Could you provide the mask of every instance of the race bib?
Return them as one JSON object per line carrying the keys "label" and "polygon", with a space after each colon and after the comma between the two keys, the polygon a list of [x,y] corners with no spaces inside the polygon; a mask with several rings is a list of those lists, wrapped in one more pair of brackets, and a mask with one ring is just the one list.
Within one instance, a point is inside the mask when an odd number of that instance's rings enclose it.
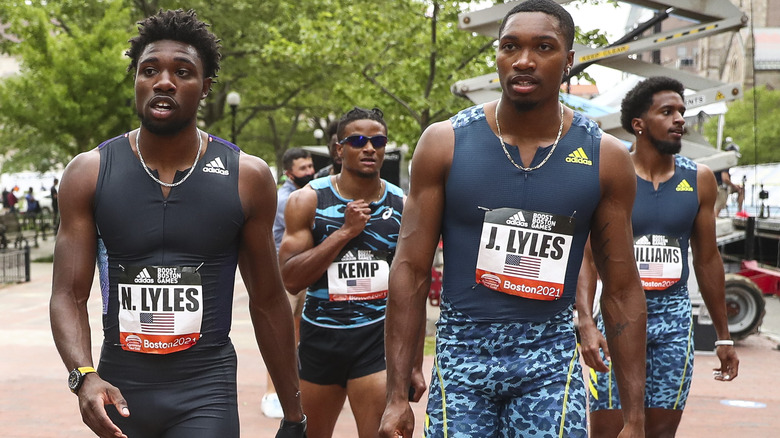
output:
{"label": "race bib", "polygon": [[636,262],[644,290],[664,290],[675,284],[681,279],[683,267],[683,259],[678,238],[661,235],[644,235],[634,237],[634,249]]}
{"label": "race bib", "polygon": [[573,217],[523,210],[502,208],[486,212],[481,235],[476,271],[476,282],[496,291],[537,300],[554,300],[561,297],[575,228],[575,221]]}
{"label": "race bib", "polygon": [[385,251],[381,253],[368,250],[352,250],[342,252],[336,260],[329,267],[327,271],[329,301],[369,300],[386,298],[388,289],[389,265]]}
{"label": "race bib", "polygon": [[151,266],[141,267],[133,266],[123,269],[120,275],[118,289],[120,342],[124,350],[152,354],[166,354],[187,349],[196,343],[200,337],[203,309],[203,292],[200,275],[194,267],[183,267]]}

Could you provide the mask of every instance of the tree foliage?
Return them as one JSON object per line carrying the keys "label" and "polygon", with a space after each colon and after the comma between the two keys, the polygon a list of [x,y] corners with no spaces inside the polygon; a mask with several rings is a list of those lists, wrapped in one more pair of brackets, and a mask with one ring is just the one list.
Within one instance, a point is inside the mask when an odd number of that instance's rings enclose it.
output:
{"label": "tree foliage", "polygon": [[[385,113],[391,139],[399,144],[414,145],[422,130],[431,123],[448,117],[468,103],[450,93],[449,86],[456,80],[484,73],[488,59],[492,58],[490,38],[476,37],[457,29],[457,15],[468,2],[447,1],[397,0],[378,2],[371,0],[340,1],[314,0],[300,3],[280,1],[263,3],[264,11],[253,8],[240,9],[240,20],[231,11],[237,4],[222,6],[222,10],[211,12],[208,18],[225,43],[226,66],[221,97],[231,90],[240,91],[242,98],[237,124],[239,143],[245,150],[279,162],[287,147],[314,143],[312,132],[317,128],[324,129],[328,122],[353,106],[380,107]],[[217,114],[224,106],[219,98],[212,101]]]}
{"label": "tree foliage", "polygon": [[[210,96],[205,100],[199,117],[204,130],[231,140],[234,119],[225,99],[230,90],[239,92],[242,98],[235,117],[236,143],[246,151],[278,164],[286,148],[315,143],[312,133],[353,106],[379,107],[384,111],[392,141],[413,147],[422,131],[432,123],[445,119],[471,103],[449,92],[453,82],[493,71],[494,40],[457,29],[458,15],[467,8],[483,8],[486,2],[478,0],[305,0],[233,0],[225,3],[208,0],[77,0],[42,1],[6,0],[0,13],[11,27],[5,32],[18,36],[18,42],[0,41],[0,49],[22,61],[22,72],[0,83],[0,150],[20,165],[37,167],[64,162],[104,140],[133,128],[137,124],[133,108],[132,75],[127,73],[126,42],[136,31],[134,23],[160,9],[195,9],[222,41],[222,68]],[[598,35],[585,35],[584,39],[594,41]]]}
{"label": "tree foliage", "polygon": [[[776,110],[780,104],[780,90],[768,90],[764,85],[747,91],[743,99],[731,103],[725,115],[724,137],[729,136],[740,146],[741,157],[739,161],[740,164],[757,164],[775,162],[780,162],[780,148],[776,148],[780,141],[780,115]],[[704,133],[712,144],[716,144],[717,136],[717,118],[712,118],[704,125]]]}
{"label": "tree foliage", "polygon": [[21,72],[0,82],[0,151],[10,156],[11,169],[30,168],[45,170],[58,163],[65,162],[79,152],[93,147],[105,138],[111,137],[128,128],[132,115],[129,103],[132,99],[131,80],[126,72],[127,60],[122,56],[129,30],[129,10],[119,2],[108,2],[79,0],[32,4],[22,1],[5,2],[0,9],[0,14],[9,26],[6,32],[17,36],[19,43],[4,42],[1,49],[21,60]]}

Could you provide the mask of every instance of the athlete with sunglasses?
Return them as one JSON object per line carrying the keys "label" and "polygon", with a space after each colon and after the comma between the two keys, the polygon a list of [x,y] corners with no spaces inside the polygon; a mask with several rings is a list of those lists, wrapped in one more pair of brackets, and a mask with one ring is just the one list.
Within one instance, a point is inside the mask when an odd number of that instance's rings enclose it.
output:
{"label": "athlete with sunglasses", "polygon": [[[316,179],[302,189],[291,193],[285,212],[287,226],[279,254],[283,278],[287,291],[298,291],[308,288],[301,321],[299,349],[302,403],[307,414],[309,438],[331,437],[345,400],[348,396],[360,438],[376,437],[384,407],[386,382],[384,340],[384,322],[389,270],[395,250],[403,207],[403,193],[400,188],[379,177],[387,142],[387,127],[380,109],[354,108],[341,118],[338,125],[338,154],[343,160],[340,174]],[[424,391],[423,375],[419,372],[418,399]]]}

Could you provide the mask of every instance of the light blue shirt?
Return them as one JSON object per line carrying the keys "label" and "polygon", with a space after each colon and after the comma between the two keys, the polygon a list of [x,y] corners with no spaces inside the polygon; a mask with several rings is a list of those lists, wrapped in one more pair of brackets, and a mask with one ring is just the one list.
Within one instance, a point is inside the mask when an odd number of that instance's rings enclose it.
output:
{"label": "light blue shirt", "polygon": [[299,188],[288,178],[278,190],[277,195],[277,209],[273,229],[274,237],[277,253],[279,250],[286,227],[284,216],[284,211],[289,197],[292,192]]}

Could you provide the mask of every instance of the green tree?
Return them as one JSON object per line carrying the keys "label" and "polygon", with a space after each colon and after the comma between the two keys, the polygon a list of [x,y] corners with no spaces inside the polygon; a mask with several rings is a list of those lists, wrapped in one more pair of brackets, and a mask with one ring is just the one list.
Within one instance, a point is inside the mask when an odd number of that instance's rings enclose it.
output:
{"label": "green tree", "polygon": [[[777,146],[780,142],[780,115],[776,110],[780,104],[780,90],[768,90],[764,85],[747,91],[743,99],[731,102],[725,115],[724,136],[730,136],[736,144],[740,145],[740,164],[757,164],[775,162],[780,162],[780,150]],[[704,125],[704,134],[712,144],[716,144],[717,138],[717,118],[712,118]]]}
{"label": "green tree", "polygon": [[[398,143],[414,145],[422,130],[431,123],[447,118],[468,103],[450,93],[449,87],[455,80],[474,76],[485,71],[493,39],[473,36],[456,28],[457,16],[466,2],[449,1],[393,0],[389,1],[357,0],[350,2],[314,0],[302,3],[282,2],[265,2],[262,11],[241,9],[241,18],[236,20],[232,5],[213,15],[212,22],[224,41],[240,42],[237,48],[227,44],[224,51],[232,60],[225,81],[226,89],[241,90],[242,105],[238,124],[242,147],[267,158],[260,145],[270,145],[278,163],[288,146],[313,143],[312,131],[317,128],[323,129],[328,121],[354,106],[379,107],[384,110],[392,139]],[[244,34],[253,34],[255,38],[244,38]],[[291,135],[293,125],[298,135]],[[257,146],[259,150],[248,149]]]}
{"label": "green tree", "polygon": [[413,147],[422,131],[431,123],[445,119],[471,103],[449,92],[453,82],[493,71],[494,40],[457,29],[457,15],[467,7],[484,8],[485,1],[429,0],[308,0],[304,2],[284,0],[213,2],[209,0],[76,0],[41,1],[6,0],[0,8],[0,14],[11,26],[7,31],[19,40],[0,42],[0,49],[22,61],[22,73],[0,83],[0,151],[10,155],[17,165],[41,167],[43,162],[64,163],[78,153],[134,127],[132,75],[125,72],[128,60],[123,55],[129,38],[135,33],[135,22],[161,9],[194,9],[222,40],[222,68],[209,98],[205,100],[199,117],[205,129],[219,136],[230,139],[232,117],[225,101],[229,91],[238,91],[243,96],[236,118],[239,147],[272,163],[289,147],[314,143],[312,132],[354,105],[383,108],[393,141]]}
{"label": "green tree", "polygon": [[371,88],[368,95],[384,108],[393,129],[393,140],[414,146],[422,131],[431,124],[448,118],[471,102],[451,94],[450,87],[455,81],[481,75],[493,70],[492,62],[494,58],[494,38],[470,34],[457,28],[458,14],[463,12],[464,2],[435,0],[426,2],[412,0],[394,8],[397,13],[389,17],[369,16],[370,21],[381,20],[382,32],[377,32],[373,26],[363,26],[364,39],[373,42],[360,55],[360,62],[356,66],[363,78],[360,89]]}
{"label": "green tree", "polygon": [[[229,91],[239,91],[242,97],[237,118],[238,144],[247,151],[278,162],[286,148],[313,143],[312,131],[317,128],[323,129],[328,122],[353,106],[379,107],[384,110],[392,139],[400,144],[414,145],[422,130],[431,123],[447,118],[469,102],[450,94],[449,86],[456,80],[471,77],[489,70],[488,62],[492,57],[492,38],[473,36],[456,28],[457,15],[468,2],[407,0],[356,1],[313,0],[305,2],[273,1],[250,5],[240,1],[201,8],[202,3],[197,0],[185,3],[203,12],[198,15],[212,24],[213,30],[223,39],[223,70],[213,98],[205,107],[207,126],[213,120],[213,129],[227,132],[230,120],[225,116],[224,98]],[[158,4],[164,7],[181,7],[185,2],[170,1]]]}
{"label": "green tree", "polygon": [[122,56],[130,29],[130,11],[118,1],[104,2],[98,0],[46,2],[19,1],[5,1],[0,8],[0,14],[9,26],[6,32],[17,37],[19,42],[4,41],[0,49],[21,60],[21,72],[0,82],[0,153],[6,154],[5,170],[32,168],[43,171],[56,164],[66,162],[75,155],[128,128],[133,113],[129,104],[132,99],[131,77],[126,73],[127,59]]}

